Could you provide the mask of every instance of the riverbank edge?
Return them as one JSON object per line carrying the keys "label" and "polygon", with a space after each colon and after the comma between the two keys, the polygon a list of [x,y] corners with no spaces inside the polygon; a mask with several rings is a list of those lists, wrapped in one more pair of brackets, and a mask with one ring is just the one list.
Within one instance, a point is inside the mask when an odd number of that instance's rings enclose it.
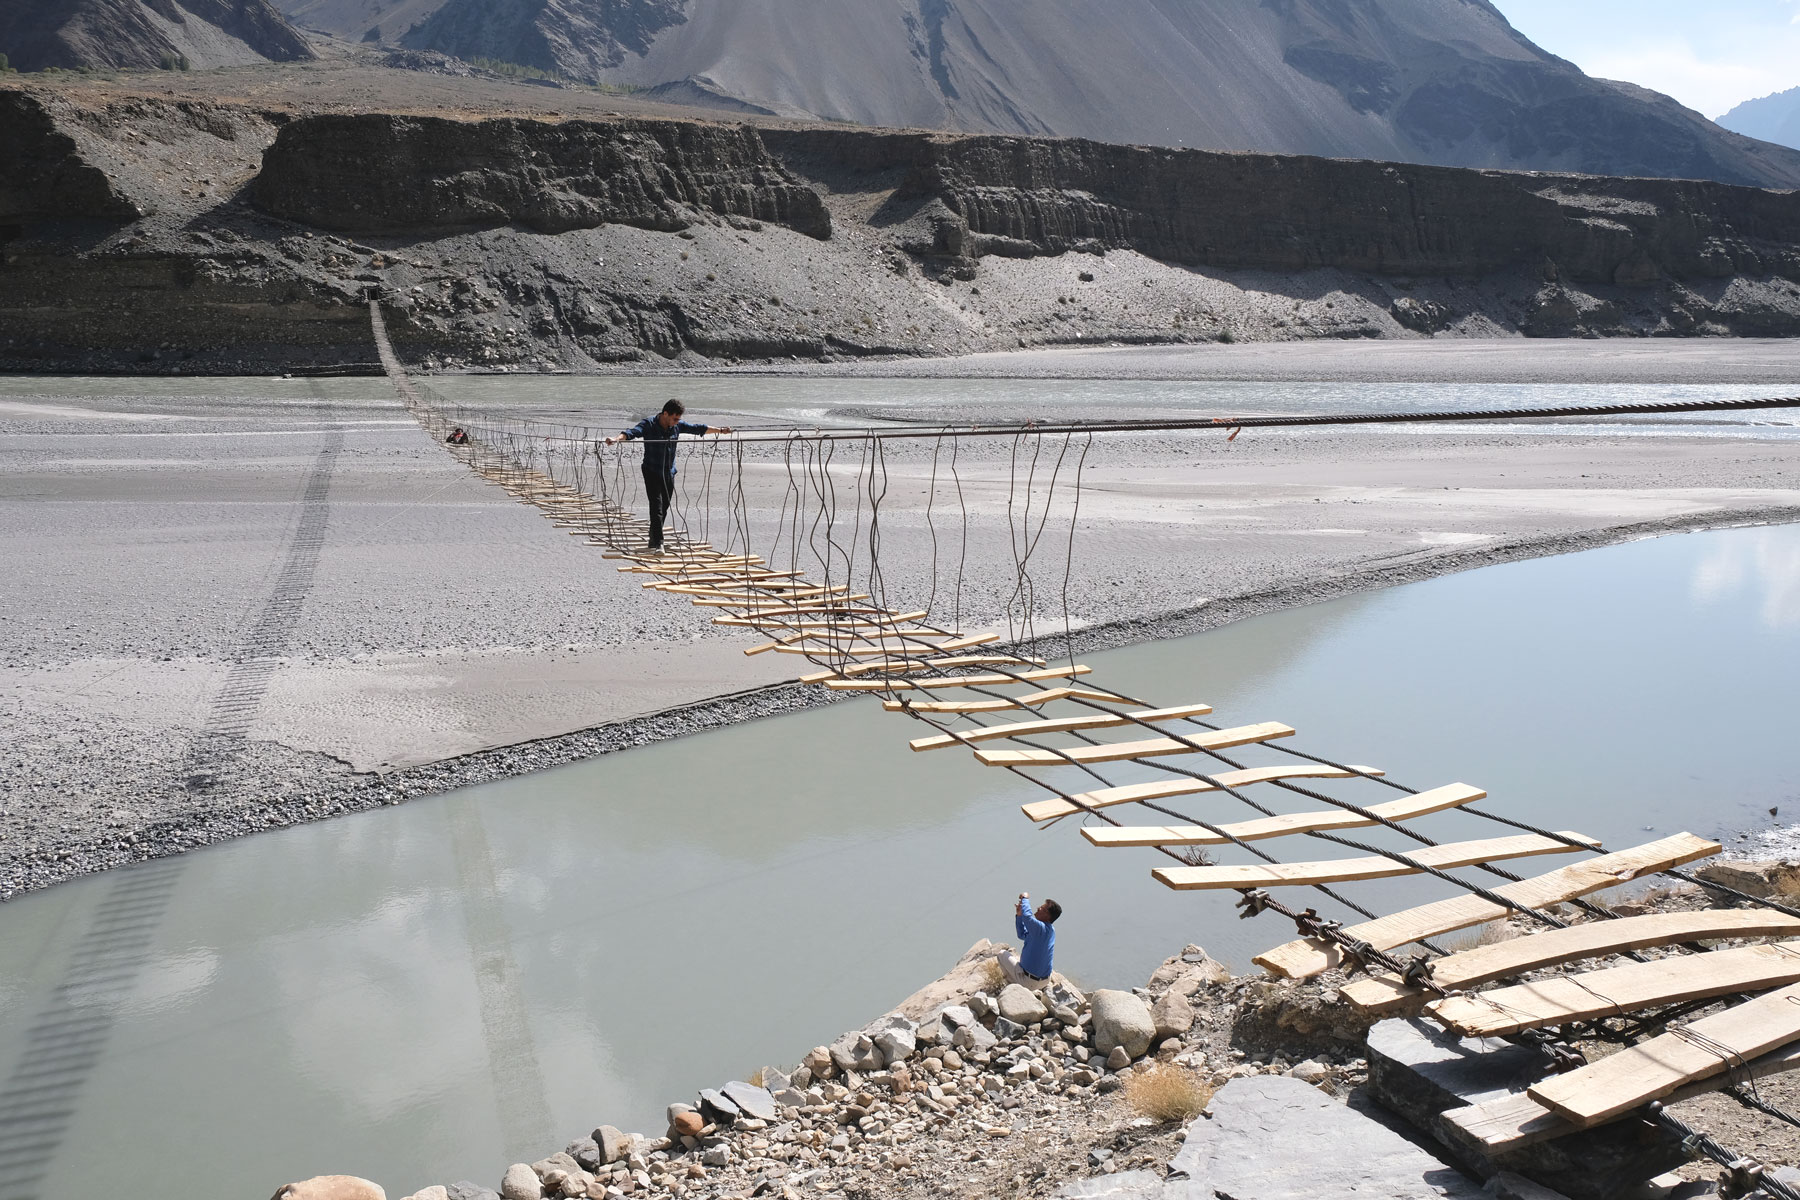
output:
{"label": "riverbank edge", "polygon": [[[235,778],[209,809],[151,821],[129,829],[96,830],[47,850],[21,855],[0,866],[0,903],[78,877],[171,856],[242,837],[425,798],[747,721],[808,710],[857,695],[788,682],[711,697],[636,717],[385,772],[353,772],[331,756],[281,747],[279,758],[291,764],[296,757],[325,768],[331,783],[272,801],[266,798],[280,773]],[[1024,648],[1059,657],[1116,649],[1210,631],[1244,619],[1483,567],[1595,549],[1663,535],[1800,523],[1800,506],[1783,505],[1711,512],[1451,550],[1429,548],[1336,569],[1319,578],[1284,582],[1152,616],[1127,618],[1078,629],[1065,641],[1059,632]]]}

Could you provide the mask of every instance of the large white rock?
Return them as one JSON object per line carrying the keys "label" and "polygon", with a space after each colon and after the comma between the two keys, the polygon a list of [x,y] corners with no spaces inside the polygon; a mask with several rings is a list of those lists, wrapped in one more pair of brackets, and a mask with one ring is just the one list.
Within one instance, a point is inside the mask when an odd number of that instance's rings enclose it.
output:
{"label": "large white rock", "polygon": [[539,1177],[529,1164],[515,1163],[508,1168],[503,1177],[500,1190],[503,1200],[542,1200],[542,1183]]}
{"label": "large white rock", "polygon": [[272,1200],[386,1200],[385,1190],[371,1181],[350,1175],[323,1175],[288,1184],[276,1192]]}
{"label": "large white rock", "polygon": [[1000,1016],[1021,1025],[1029,1025],[1044,1020],[1048,1015],[1048,1009],[1041,998],[1031,990],[1017,984],[1008,984],[1001,991],[997,999]]}
{"label": "large white rock", "polygon": [[1134,1059],[1143,1055],[1154,1041],[1156,1029],[1149,1007],[1133,993],[1110,989],[1101,989],[1091,994],[1090,1001],[1095,1050],[1104,1055],[1116,1047],[1122,1047]]}

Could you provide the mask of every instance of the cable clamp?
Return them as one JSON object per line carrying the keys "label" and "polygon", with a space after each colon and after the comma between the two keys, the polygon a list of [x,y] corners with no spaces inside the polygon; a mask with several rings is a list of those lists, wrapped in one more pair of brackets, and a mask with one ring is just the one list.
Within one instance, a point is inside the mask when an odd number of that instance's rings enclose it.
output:
{"label": "cable clamp", "polygon": [[1755,1160],[1748,1158],[1739,1158],[1726,1165],[1719,1178],[1719,1195],[1726,1200],[1740,1200],[1761,1188],[1764,1166]]}
{"label": "cable clamp", "polygon": [[1271,899],[1270,895],[1263,889],[1252,889],[1241,892],[1236,906],[1239,910],[1239,919],[1247,919],[1257,916],[1268,909]]}
{"label": "cable clamp", "polygon": [[1433,964],[1426,954],[1417,954],[1409,960],[1403,974],[1404,982],[1413,988],[1422,989],[1430,987],[1433,971]]}

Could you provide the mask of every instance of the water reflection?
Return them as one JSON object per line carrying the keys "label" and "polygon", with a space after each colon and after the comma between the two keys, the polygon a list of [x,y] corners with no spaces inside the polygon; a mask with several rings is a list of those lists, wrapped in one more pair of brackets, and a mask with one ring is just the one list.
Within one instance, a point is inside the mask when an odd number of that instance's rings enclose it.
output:
{"label": "water reflection", "polygon": [[1702,603],[1710,604],[1735,598],[1739,593],[1749,591],[1764,625],[1774,630],[1800,627],[1800,546],[1782,530],[1744,530],[1741,537],[1719,541],[1696,567],[1693,578],[1693,596]]}

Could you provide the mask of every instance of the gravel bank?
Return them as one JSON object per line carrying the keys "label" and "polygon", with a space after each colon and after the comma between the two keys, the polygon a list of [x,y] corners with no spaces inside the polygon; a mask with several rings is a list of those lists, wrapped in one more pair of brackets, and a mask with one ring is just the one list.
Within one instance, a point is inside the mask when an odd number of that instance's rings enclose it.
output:
{"label": "gravel bank", "polygon": [[[16,568],[1,587],[0,686],[13,736],[0,768],[0,896],[255,831],[392,803],[824,700],[782,684],[798,660],[741,656],[742,640],[629,583],[534,511],[475,481],[418,434],[378,381],[9,381],[0,387],[0,548]],[[1581,437],[1549,432],[1354,430],[1239,439],[1170,437],[1099,442],[1090,457],[1068,602],[1083,650],[1193,632],[1257,613],[1474,566],[1669,531],[1800,518],[1789,447],[1771,439]],[[962,625],[1000,629],[1013,566],[1005,539],[1006,459],[991,446],[963,460],[971,526]],[[929,459],[916,451],[895,454],[882,537],[899,601],[926,589],[931,531],[920,511]],[[1039,630],[1061,622],[1061,549],[1040,565]],[[773,466],[751,465],[752,493],[774,498],[786,480]]]}

